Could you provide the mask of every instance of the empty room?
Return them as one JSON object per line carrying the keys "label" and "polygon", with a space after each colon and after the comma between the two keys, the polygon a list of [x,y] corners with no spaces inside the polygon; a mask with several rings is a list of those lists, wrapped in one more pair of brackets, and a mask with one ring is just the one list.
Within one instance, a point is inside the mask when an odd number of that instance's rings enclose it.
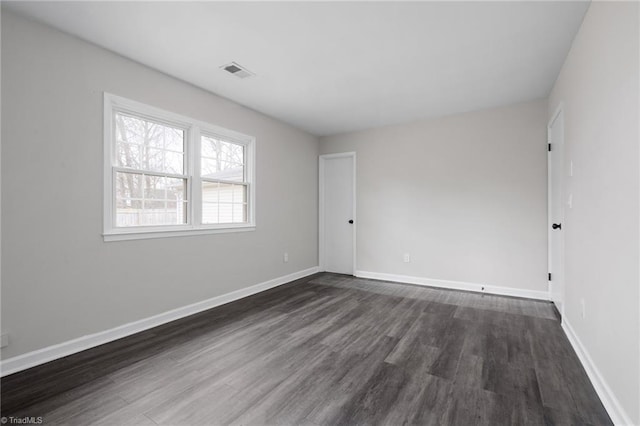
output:
{"label": "empty room", "polygon": [[635,1],[329,1],[323,2],[1,1],[0,280],[1,424],[102,425],[640,425],[640,3]]}

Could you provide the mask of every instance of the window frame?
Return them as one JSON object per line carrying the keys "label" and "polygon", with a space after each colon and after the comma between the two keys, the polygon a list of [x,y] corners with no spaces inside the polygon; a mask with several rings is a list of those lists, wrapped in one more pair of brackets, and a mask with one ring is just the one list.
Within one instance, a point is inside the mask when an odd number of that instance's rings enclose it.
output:
{"label": "window frame", "polygon": [[[158,238],[207,234],[251,231],[255,230],[255,199],[256,195],[255,174],[255,137],[247,135],[208,123],[105,92],[104,93],[104,170],[103,237],[105,242],[113,241]],[[247,223],[203,224],[202,219],[201,140],[201,135],[218,137],[223,141],[244,146],[244,181],[238,183],[247,186]],[[186,180],[186,224],[169,225],[117,227],[115,223],[115,180],[117,171],[177,177]],[[115,123],[114,116],[118,112],[183,130],[185,135],[183,175],[179,176],[171,173],[145,171],[118,166],[116,160]]]}

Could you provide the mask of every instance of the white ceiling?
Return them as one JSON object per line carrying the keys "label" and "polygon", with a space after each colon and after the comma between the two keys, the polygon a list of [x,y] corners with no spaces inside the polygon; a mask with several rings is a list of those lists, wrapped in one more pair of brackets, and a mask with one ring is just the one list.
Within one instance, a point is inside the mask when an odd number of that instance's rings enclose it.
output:
{"label": "white ceiling", "polygon": [[[55,2],[3,2],[4,6],[118,53],[317,135],[326,135],[542,98],[548,95],[588,6],[586,2],[508,2]],[[234,60],[257,75],[248,79],[238,79],[218,68]]]}

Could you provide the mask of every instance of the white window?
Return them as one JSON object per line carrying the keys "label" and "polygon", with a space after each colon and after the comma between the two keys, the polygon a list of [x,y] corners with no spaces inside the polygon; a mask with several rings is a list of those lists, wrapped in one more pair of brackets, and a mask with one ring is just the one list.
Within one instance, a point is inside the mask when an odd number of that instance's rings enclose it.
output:
{"label": "white window", "polygon": [[255,191],[254,174],[255,138],[109,94],[105,93],[104,102],[105,153],[104,178],[104,241],[188,235],[192,234],[255,230]]}

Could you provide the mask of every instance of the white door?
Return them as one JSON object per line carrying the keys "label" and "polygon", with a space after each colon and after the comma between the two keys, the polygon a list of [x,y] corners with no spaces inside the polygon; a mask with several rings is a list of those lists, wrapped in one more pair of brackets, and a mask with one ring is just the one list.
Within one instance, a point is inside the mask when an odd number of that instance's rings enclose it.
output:
{"label": "white door", "polygon": [[549,183],[548,206],[549,210],[548,214],[549,252],[550,296],[561,315],[563,315],[564,297],[564,228],[564,197],[563,192],[564,162],[564,123],[563,112],[560,107],[548,125],[548,137],[550,145],[550,151],[548,151],[548,179]]}
{"label": "white door", "polygon": [[324,271],[353,275],[355,268],[354,264],[355,234],[355,153],[320,155],[320,189],[319,239],[320,267]]}

